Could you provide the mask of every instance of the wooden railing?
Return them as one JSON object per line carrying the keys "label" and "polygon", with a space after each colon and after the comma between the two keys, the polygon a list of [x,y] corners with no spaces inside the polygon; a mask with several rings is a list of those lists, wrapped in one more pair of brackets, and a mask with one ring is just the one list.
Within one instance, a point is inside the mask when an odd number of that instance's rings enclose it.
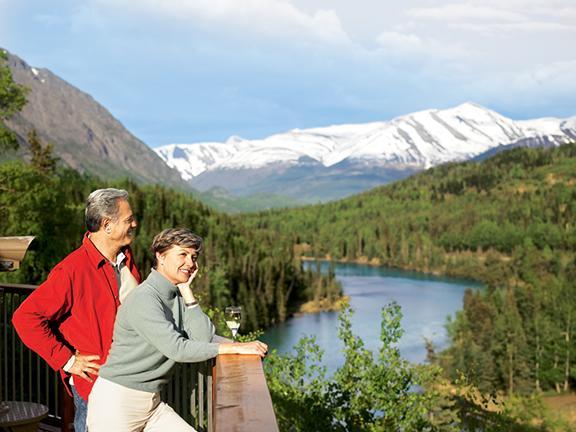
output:
{"label": "wooden railing", "polygon": [[262,367],[262,360],[257,355],[226,355],[217,357],[215,376],[214,424],[216,432],[274,432],[279,431],[270,395]]}
{"label": "wooden railing", "polygon": [[[249,431],[256,432],[274,432],[278,429],[260,358],[256,356],[225,355],[204,363],[179,365],[169,383],[163,391],[162,398],[199,432]],[[73,402],[64,389],[59,376],[38,356],[27,348],[19,339],[11,323],[11,318],[14,311],[36,286],[0,283],[0,400],[14,400],[41,403],[49,407],[48,423],[59,427],[63,432],[73,430]]]}

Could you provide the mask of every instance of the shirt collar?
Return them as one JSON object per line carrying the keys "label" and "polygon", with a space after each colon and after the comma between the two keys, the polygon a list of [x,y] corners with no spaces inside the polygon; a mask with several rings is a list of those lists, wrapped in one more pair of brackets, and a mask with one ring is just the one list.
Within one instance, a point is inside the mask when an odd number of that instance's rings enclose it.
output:
{"label": "shirt collar", "polygon": [[123,251],[120,251],[117,256],[116,258],[116,262],[111,264],[115,265],[113,266],[119,267],[122,262],[126,259],[126,256]]}
{"label": "shirt collar", "polygon": [[[86,232],[84,236],[82,244],[86,251],[90,261],[95,267],[99,268],[108,261],[101,253],[92,242],[89,237],[90,232]],[[117,256],[115,265],[117,265],[121,263],[127,259],[126,250],[121,250]]]}

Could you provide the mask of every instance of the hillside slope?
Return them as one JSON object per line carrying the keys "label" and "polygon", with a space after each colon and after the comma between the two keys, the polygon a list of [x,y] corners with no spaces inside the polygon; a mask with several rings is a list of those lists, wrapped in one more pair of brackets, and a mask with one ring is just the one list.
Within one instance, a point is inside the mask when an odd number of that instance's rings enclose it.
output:
{"label": "hillside slope", "polygon": [[14,81],[27,87],[30,91],[27,96],[28,102],[22,111],[6,122],[7,127],[14,131],[23,145],[30,130],[35,129],[44,142],[53,144],[55,153],[65,163],[76,170],[106,178],[128,177],[145,183],[161,183],[173,186],[186,187],[177,172],[165,164],[148,146],[133,135],[101,105],[89,95],[76,88],[46,69],[36,69],[14,55],[8,54],[8,63],[13,75]]}

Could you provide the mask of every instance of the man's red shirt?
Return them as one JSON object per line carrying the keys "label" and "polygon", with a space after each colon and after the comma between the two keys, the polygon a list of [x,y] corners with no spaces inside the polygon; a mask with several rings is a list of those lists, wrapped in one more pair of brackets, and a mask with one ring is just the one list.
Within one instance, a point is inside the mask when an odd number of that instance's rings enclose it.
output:
{"label": "man's red shirt", "polygon": [[[83,354],[95,354],[100,356],[99,363],[103,364],[107,357],[112,341],[114,323],[118,307],[120,303],[118,282],[113,268],[88,237],[88,232],[84,237],[82,245],[56,265],[47,278],[20,306],[14,313],[12,321],[17,332],[24,343],[43,358],[54,370],[60,370],[63,377],[67,376],[62,369],[76,350]],[[79,377],[74,377],[74,384],[79,394],[87,400],[93,384]],[[128,247],[122,250],[126,256],[125,264],[139,284],[141,279],[134,263],[131,251]]]}

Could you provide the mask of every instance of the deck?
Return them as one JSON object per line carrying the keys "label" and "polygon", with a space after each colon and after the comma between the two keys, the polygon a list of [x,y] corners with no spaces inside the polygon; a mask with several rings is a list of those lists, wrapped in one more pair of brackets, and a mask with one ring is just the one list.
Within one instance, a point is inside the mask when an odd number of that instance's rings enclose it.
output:
{"label": "deck", "polygon": [[[225,355],[204,363],[180,365],[176,370],[171,382],[163,392],[163,399],[168,403],[199,432],[277,432],[278,427],[260,357],[253,355]],[[40,430],[45,432],[72,431],[74,409],[73,402],[64,389],[58,374],[48,367],[46,363],[21,342],[11,324],[12,313],[18,306],[36,287],[32,285],[0,284],[0,358],[0,401],[19,401],[39,403],[48,407],[49,415],[40,425]]]}

